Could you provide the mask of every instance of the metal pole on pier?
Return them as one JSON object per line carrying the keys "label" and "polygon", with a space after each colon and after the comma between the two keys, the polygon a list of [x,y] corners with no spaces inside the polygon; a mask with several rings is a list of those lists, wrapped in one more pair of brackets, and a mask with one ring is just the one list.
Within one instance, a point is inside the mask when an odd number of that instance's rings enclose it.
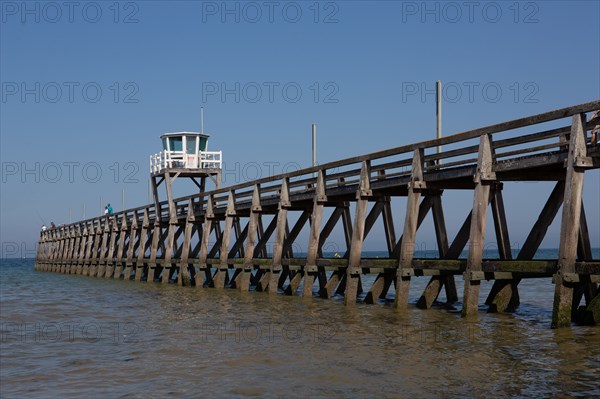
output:
{"label": "metal pole on pier", "polygon": [[[312,167],[314,167],[317,165],[316,156],[316,125],[314,122],[312,125]],[[313,175],[316,176],[316,174]]]}
{"label": "metal pole on pier", "polygon": [[[438,139],[442,137],[442,120],[441,122],[442,114],[442,84],[439,79],[436,83],[436,138]],[[437,153],[441,153],[442,149],[442,146],[437,146]],[[438,164],[440,164],[442,160],[438,160]]]}
{"label": "metal pole on pier", "polygon": [[201,133],[204,134],[204,109],[202,105],[201,108]]}

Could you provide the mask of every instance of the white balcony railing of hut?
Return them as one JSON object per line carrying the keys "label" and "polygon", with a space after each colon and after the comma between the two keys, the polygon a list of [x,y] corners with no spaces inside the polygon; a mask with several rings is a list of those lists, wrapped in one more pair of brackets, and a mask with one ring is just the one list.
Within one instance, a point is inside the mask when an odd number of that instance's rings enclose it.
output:
{"label": "white balcony railing of hut", "polygon": [[159,173],[165,169],[179,168],[184,169],[222,169],[222,151],[201,151],[196,154],[190,154],[183,151],[172,151],[164,150],[150,156],[150,173]]}

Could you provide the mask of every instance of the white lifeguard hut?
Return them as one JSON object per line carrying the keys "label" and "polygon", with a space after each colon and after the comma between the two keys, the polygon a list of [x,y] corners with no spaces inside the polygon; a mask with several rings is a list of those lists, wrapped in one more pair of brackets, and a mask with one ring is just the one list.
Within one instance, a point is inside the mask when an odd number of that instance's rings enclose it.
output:
{"label": "white lifeguard hut", "polygon": [[155,207],[159,210],[159,202],[158,187],[165,181],[167,199],[171,205],[173,198],[171,184],[178,178],[190,178],[203,193],[206,189],[206,178],[210,178],[218,189],[221,181],[222,159],[222,151],[208,151],[208,134],[193,132],[175,132],[173,133],[166,133],[161,136],[163,150],[150,156],[150,171]]}

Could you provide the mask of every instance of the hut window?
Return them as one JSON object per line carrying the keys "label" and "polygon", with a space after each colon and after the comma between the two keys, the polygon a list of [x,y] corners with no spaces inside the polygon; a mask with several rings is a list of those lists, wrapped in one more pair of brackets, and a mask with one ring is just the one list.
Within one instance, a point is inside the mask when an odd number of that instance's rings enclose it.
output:
{"label": "hut window", "polygon": [[169,140],[171,140],[170,144],[170,150],[173,151],[182,151],[182,138],[180,137],[174,137]]}
{"label": "hut window", "polygon": [[187,138],[186,136],[186,153],[189,154],[195,154],[196,152],[196,139],[197,138],[188,136]]}

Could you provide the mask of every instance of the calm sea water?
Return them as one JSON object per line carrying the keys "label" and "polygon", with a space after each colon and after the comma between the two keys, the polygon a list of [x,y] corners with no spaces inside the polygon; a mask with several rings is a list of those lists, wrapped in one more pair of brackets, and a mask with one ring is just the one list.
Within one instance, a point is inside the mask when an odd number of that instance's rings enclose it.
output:
{"label": "calm sea water", "polygon": [[[600,327],[578,327],[550,330],[553,289],[550,279],[531,280],[520,283],[521,305],[515,314],[486,314],[482,306],[477,324],[460,319],[460,304],[451,309],[440,305],[426,312],[411,306],[404,314],[385,304],[344,307],[340,300],[307,299],[233,290],[182,288],[175,285],[149,284],[33,271],[33,260],[1,260],[0,271],[1,348],[0,353],[0,397],[5,398],[72,398],[91,397],[114,398],[214,397],[233,398],[379,398],[600,397]],[[411,286],[411,303],[416,301],[428,279],[416,278]],[[484,283],[479,303],[483,303],[492,283]],[[456,280],[460,292],[463,282]]]}

